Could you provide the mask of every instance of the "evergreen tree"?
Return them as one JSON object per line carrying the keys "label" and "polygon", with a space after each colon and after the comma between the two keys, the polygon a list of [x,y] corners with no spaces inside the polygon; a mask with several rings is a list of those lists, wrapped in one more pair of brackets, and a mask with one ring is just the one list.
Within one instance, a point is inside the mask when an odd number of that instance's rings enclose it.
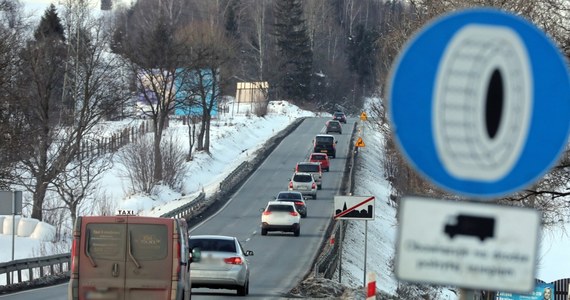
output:
{"label": "evergreen tree", "polygon": [[230,37],[237,38],[239,37],[238,23],[236,13],[236,9],[238,4],[238,0],[230,0],[225,16],[225,28],[227,33]]}
{"label": "evergreen tree", "polygon": [[358,80],[358,84],[362,87],[366,87],[370,88],[374,85],[375,77],[375,71],[377,63],[376,53],[377,51],[377,42],[379,35],[376,31],[364,28],[366,27],[362,23],[356,26],[354,35],[349,38],[348,46],[347,46],[349,70],[356,74]]}
{"label": "evergreen tree", "polygon": [[309,36],[307,30],[307,26],[303,17],[303,5],[301,0],[276,0],[275,15],[274,34],[277,39],[277,46],[282,58],[281,67],[280,65],[281,72],[280,87],[285,97],[294,101],[305,101],[312,98],[311,91],[311,79],[313,60]]}
{"label": "evergreen tree", "polygon": [[54,38],[65,42],[64,28],[58,15],[56,8],[53,3],[49,6],[46,10],[40,21],[40,22],[34,33],[34,37],[37,41],[42,40],[48,38]]}

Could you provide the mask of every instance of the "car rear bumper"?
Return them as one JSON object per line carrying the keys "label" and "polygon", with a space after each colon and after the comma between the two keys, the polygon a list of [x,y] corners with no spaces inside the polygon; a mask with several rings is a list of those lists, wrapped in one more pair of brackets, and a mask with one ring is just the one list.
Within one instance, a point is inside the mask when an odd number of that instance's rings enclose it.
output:
{"label": "car rear bumper", "polygon": [[192,288],[204,287],[209,288],[223,288],[232,289],[244,285],[246,278],[246,270],[244,269],[235,268],[230,270],[221,270],[217,271],[207,270],[191,269],[191,282]]}
{"label": "car rear bumper", "polygon": [[318,193],[317,192],[316,190],[298,190],[292,189],[292,191],[296,191],[301,193],[304,196],[314,196]]}
{"label": "car rear bumper", "polygon": [[298,223],[291,224],[285,225],[278,225],[274,224],[262,223],[262,229],[264,229],[268,231],[282,231],[291,232],[296,230],[300,228],[300,224]]}

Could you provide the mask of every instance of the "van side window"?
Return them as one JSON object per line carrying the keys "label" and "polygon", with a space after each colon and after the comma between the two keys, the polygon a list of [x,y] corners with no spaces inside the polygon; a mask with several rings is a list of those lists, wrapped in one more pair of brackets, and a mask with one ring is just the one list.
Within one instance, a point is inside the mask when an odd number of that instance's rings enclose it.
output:
{"label": "van side window", "polygon": [[86,225],[86,232],[88,239],[86,242],[88,246],[85,250],[88,253],[96,260],[125,260],[126,247],[125,242],[125,236],[126,226],[122,224],[113,224],[91,223]]}
{"label": "van side window", "polygon": [[131,235],[132,247],[133,256],[138,260],[145,261],[154,260],[158,260],[166,258],[168,253],[168,229],[166,225],[156,224],[129,224],[129,231]]}

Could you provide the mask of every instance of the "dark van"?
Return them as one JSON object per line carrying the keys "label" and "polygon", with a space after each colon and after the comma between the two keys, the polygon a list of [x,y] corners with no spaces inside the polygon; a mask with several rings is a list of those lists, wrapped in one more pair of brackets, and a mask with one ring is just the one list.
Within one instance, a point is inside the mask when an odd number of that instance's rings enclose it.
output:
{"label": "dark van", "polygon": [[[71,273],[68,294],[68,300],[98,299],[129,300],[185,300],[190,299],[191,286],[189,274],[189,266],[191,259],[189,254],[187,225],[185,219],[148,217],[136,216],[128,213],[115,216],[88,216],[78,217],[75,224],[73,234]],[[193,253],[194,260],[200,261],[200,252]]]}
{"label": "dark van", "polygon": [[313,141],[313,152],[320,153],[325,153],[333,158],[337,157],[336,156],[336,147],[337,141],[336,141],[334,136],[327,134],[318,134],[320,135],[316,135]]}

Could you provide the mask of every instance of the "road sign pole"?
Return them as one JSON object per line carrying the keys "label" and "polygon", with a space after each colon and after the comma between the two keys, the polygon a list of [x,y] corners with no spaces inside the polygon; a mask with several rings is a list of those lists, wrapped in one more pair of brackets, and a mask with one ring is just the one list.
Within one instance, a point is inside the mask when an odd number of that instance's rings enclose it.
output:
{"label": "road sign pole", "polygon": [[364,283],[364,287],[368,286],[367,285],[366,278],[367,280],[367,267],[366,269],[367,263],[367,240],[368,224],[368,220],[366,220],[365,223],[365,231],[364,250],[364,273],[363,279]]}
{"label": "road sign pole", "polygon": [[16,207],[16,193],[14,190],[12,193],[12,261],[14,260],[15,246],[15,227]]}
{"label": "road sign pole", "polygon": [[[16,193],[14,190],[12,193],[12,251],[11,260],[14,261],[15,247],[15,227],[16,207]],[[12,276],[9,276],[8,281],[9,284],[12,284],[13,278]]]}
{"label": "road sign pole", "polygon": [[343,235],[343,225],[344,222],[341,218],[340,223],[340,239],[338,245],[339,243],[339,283],[342,283],[342,279],[341,281],[342,275],[342,253]]}

